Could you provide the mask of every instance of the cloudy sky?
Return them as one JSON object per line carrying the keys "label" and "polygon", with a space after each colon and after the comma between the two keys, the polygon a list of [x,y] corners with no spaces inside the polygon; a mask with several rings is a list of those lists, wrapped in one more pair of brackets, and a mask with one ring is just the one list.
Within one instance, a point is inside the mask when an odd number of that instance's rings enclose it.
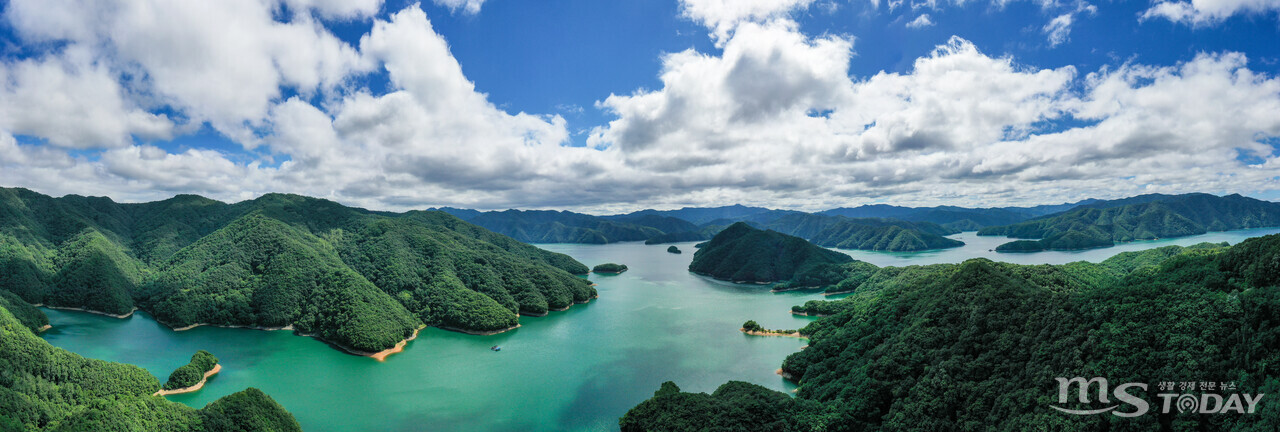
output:
{"label": "cloudy sky", "polygon": [[553,208],[594,212],[739,204],[810,210],[873,203],[912,205],[1027,205],[1162,192],[1238,193],[1268,199],[1280,199],[1280,0],[643,0],[637,1],[399,0],[7,0],[0,19],[0,186],[27,187],[46,194],[103,195],[131,203],[193,193],[233,202],[272,192],[298,193],[370,208],[394,210],[447,206],[488,209]]}

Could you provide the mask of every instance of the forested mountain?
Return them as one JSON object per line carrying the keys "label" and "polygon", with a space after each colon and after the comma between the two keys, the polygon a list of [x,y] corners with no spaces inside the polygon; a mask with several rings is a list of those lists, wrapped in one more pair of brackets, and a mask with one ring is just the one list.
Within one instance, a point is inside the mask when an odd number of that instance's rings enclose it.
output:
{"label": "forested mountain", "polygon": [[[823,316],[799,331],[810,338],[810,346],[787,357],[781,372],[800,385],[795,398],[749,385],[730,385],[709,396],[684,393],[667,384],[651,399],[632,409],[620,422],[623,430],[737,430],[744,425],[778,425],[755,430],[815,431],[1014,430],[1272,430],[1280,421],[1280,411],[1263,408],[1249,415],[1180,415],[1178,410],[1162,413],[1153,382],[1236,382],[1239,393],[1272,395],[1280,390],[1280,324],[1274,319],[1280,308],[1280,235],[1249,239],[1233,247],[1206,244],[1185,248],[1175,246],[1118,255],[1102,263],[1024,266],[976,259],[957,264],[886,268],[854,274],[841,283],[854,287],[854,294],[838,301],[815,301],[794,309]],[[1107,377],[1115,384],[1138,381],[1153,386],[1145,393],[1135,392],[1152,406],[1151,413],[1137,417],[1064,415],[1047,407],[1057,403],[1058,377]],[[1091,406],[1073,402],[1066,409],[1086,409]]]}
{"label": "forested mountain", "polygon": [[726,226],[735,222],[744,221],[767,222],[781,216],[800,212],[789,210],[776,210],[758,207],[751,207],[740,205],[717,207],[687,207],[677,210],[655,210],[651,209],[643,210],[613,217],[622,217],[644,215],[657,215],[681,219],[700,226],[711,224]]}
{"label": "forested mountain", "polygon": [[1024,207],[969,208],[952,206],[920,207],[905,207],[881,204],[867,205],[851,208],[840,208],[823,211],[818,214],[861,218],[890,218],[916,222],[929,222],[965,231],[975,230],[982,227],[1012,224],[1032,218],[1069,210],[1079,206],[1095,203],[1099,200],[1089,199],[1073,203]]}
{"label": "forested mountain", "polygon": [[838,216],[828,216],[816,214],[799,213],[781,217],[768,224],[763,224],[765,228],[807,239],[820,246],[847,249],[886,251],[914,251],[963,246],[963,242],[942,237],[961,232],[929,222],[910,222],[896,219],[866,218],[855,219]]}
{"label": "forested mountain", "polygon": [[[686,207],[678,210],[642,210],[625,214],[598,216],[562,211],[526,211],[516,210],[481,212],[474,210],[450,208],[439,209],[462,219],[522,241],[534,243],[605,243],[643,240],[650,244],[708,240],[727,225],[741,222],[810,239],[825,246],[864,250],[911,251],[959,246],[963,243],[939,237],[965,231],[972,231],[989,226],[1010,224],[1098,201],[1085,200],[1075,203],[1029,207],[969,208],[946,206],[912,208],[879,204],[850,208],[840,208],[814,213],[737,205],[705,208]],[[812,227],[818,225],[825,227],[840,219],[855,219],[849,225],[822,236]],[[899,228],[886,228],[892,224]],[[837,239],[835,233],[843,234]]]}
{"label": "forested mountain", "polygon": [[644,242],[648,245],[708,240],[725,228],[727,225],[706,225],[696,230],[680,232],[668,233],[653,237]]}
{"label": "forested mountain", "polygon": [[172,431],[176,432],[301,431],[295,418],[268,396],[253,388],[224,397],[199,410],[152,395],[161,388],[159,381],[143,369],[135,366],[86,358],[53,346],[34,334],[3,307],[0,307],[0,431]]}
{"label": "forested mountain", "polygon": [[[660,229],[634,222],[640,219],[629,221],[611,220],[596,216],[563,211],[515,210],[477,213],[465,220],[472,223],[523,242],[532,243],[578,243],[601,244],[625,241],[641,241],[665,233]],[[679,224],[685,221],[656,221],[658,222]],[[649,222],[656,222],[652,219],[645,219]],[[461,216],[463,212],[454,212]],[[692,226],[686,222],[682,225]]]}
{"label": "forested mountain", "polygon": [[25,301],[123,315],[140,306],[171,327],[200,324],[279,327],[289,326],[353,352],[366,353],[390,348],[423,324],[467,331],[496,331],[517,325],[519,313],[539,315],[593,299],[597,294],[588,281],[573,275],[588,273],[586,266],[567,256],[542,250],[465,222],[443,212],[375,213],[324,200],[276,193],[232,205],[189,195],[146,204],[117,204],[108,199],[73,196],[53,198],[22,189],[0,189],[0,291],[8,291]]}
{"label": "forested mountain", "polygon": [[1065,212],[1011,225],[985,228],[979,231],[978,235],[1002,235],[1023,239],[1039,239],[1015,241],[998,246],[997,251],[1019,252],[1047,250],[1065,250],[1112,246],[1117,242],[1186,236],[1235,229],[1280,226],[1280,204],[1234,195],[1221,197],[1205,194],[1172,195],[1146,195],[1119,200],[1094,203]]}
{"label": "forested mountain", "polygon": [[690,271],[721,279],[739,282],[773,282],[790,280],[795,275],[822,265],[852,262],[852,258],[844,254],[822,248],[800,238],[773,231],[759,230],[739,221],[719,233],[697,251],[689,267]]}

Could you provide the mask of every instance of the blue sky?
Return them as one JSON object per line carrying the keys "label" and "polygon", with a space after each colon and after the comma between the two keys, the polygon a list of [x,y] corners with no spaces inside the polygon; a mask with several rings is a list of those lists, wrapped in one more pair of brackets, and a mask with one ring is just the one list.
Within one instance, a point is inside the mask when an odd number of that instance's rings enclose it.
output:
{"label": "blue sky", "polygon": [[295,192],[373,208],[398,210],[446,205],[483,208],[561,208],[602,212],[740,203],[809,210],[869,203],[982,205],[1037,204],[1158,192],[1240,193],[1275,200],[1280,167],[1276,147],[1280,133],[1280,2],[1274,0],[1165,2],[771,0],[587,1],[436,0],[419,3],[398,1],[236,0],[207,4],[154,0],[118,2],[12,0],[3,4],[0,109],[0,183],[57,195],[75,193],[139,202],[189,192],[235,202],[269,192]]}

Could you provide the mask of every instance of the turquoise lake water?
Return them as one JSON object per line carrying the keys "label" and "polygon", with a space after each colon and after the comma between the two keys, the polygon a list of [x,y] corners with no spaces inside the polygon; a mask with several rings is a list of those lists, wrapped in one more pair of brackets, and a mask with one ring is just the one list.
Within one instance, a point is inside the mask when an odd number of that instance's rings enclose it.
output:
{"label": "turquoise lake water", "polygon": [[[676,244],[686,253],[678,255],[665,253],[666,246],[627,243],[606,245],[539,245],[569,255],[590,266],[606,262],[626,263],[631,270],[616,276],[593,276],[601,297],[595,301],[543,317],[521,317],[522,328],[495,336],[473,336],[430,328],[385,362],[345,354],[311,338],[296,336],[289,332],[203,327],[181,332],[170,331],[143,312],[124,320],[85,313],[45,309],[54,327],[42,335],[51,343],[85,356],[139,365],[162,379],[201,348],[217,355],[224,369],[199,392],[168,397],[196,408],[250,386],[262,389],[292,412],[307,431],[616,431],[618,418],[629,408],[652,395],[662,381],[673,380],[685,391],[710,392],[728,380],[741,380],[788,392],[795,387],[774,373],[785,357],[807,343],[803,339],[747,336],[736,330],[750,318],[768,328],[795,329],[814,319],[789,314],[790,307],[823,296],[804,292],[771,293],[767,286],[732,284],[710,280],[686,272],[694,251],[693,243]],[[1120,252],[1175,244],[1186,245],[1207,241],[1236,243],[1246,238],[1280,232],[1280,228],[1216,233],[1170,240],[1130,243],[1111,248],[1084,251],[999,254],[987,251],[1008,239],[963,233],[952,237],[968,243],[962,248],[914,253],[843,252],[880,266],[959,262],[975,256],[1020,263],[1062,263],[1081,260],[1099,261]],[[500,353],[488,349],[501,344]]]}

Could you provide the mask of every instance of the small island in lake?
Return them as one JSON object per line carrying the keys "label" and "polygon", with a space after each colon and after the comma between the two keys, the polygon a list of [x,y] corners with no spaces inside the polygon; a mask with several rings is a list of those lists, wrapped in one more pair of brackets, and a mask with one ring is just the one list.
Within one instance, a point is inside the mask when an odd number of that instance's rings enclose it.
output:
{"label": "small island in lake", "polygon": [[219,372],[221,368],[216,357],[206,350],[199,350],[192,357],[189,363],[178,368],[171,373],[162,390],[157,392],[156,395],[164,395],[194,392],[202,388],[208,378]]}
{"label": "small island in lake", "polygon": [[739,330],[749,335],[764,336],[777,336],[802,338],[806,337],[796,330],[773,330],[765,328],[753,320],[747,320]]}
{"label": "small island in lake", "polygon": [[740,221],[722,231],[695,253],[689,268],[692,272],[734,282],[753,283],[767,283],[791,280],[796,275],[823,265],[849,263],[855,261],[848,255],[820,247],[801,238],[784,234],[774,231],[757,229]]}
{"label": "small island in lake", "polygon": [[682,252],[679,248],[673,245],[667,248],[667,252],[669,253],[676,254],[681,254]]}
{"label": "small island in lake", "polygon": [[628,270],[627,265],[612,263],[603,263],[605,264],[596,265],[592,270],[593,273],[598,273],[619,274]]}

